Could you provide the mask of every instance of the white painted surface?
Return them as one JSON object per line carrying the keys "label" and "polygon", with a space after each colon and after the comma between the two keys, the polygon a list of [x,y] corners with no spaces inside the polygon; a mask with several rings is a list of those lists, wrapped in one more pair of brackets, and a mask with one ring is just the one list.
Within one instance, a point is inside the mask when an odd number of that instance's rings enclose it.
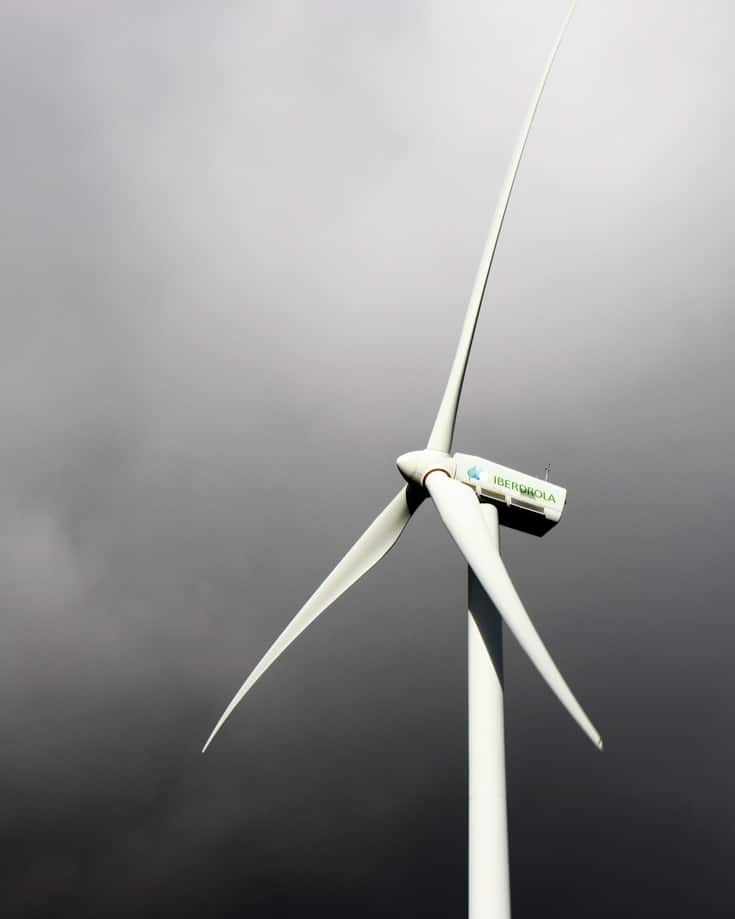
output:
{"label": "white painted surface", "polygon": [[245,681],[223,713],[203,748],[204,752],[234,709],[263,673],[314,620],[353,584],[380,560],[395,543],[405,528],[417,504],[409,498],[408,487],[404,487],[378,516],[312,595],[272,645]]}
{"label": "white painted surface", "polygon": [[[510,919],[510,893],[507,821],[502,666],[502,620],[471,568],[468,568],[468,756],[469,778],[468,873],[469,919]],[[487,503],[481,509],[491,538],[499,552],[499,527],[497,509]]]}
{"label": "white painted surface", "polygon": [[491,225],[467,308],[457,348],[443,396],[428,443],[426,448],[450,453],[451,449],[458,406],[470,351],[483,298],[501,230],[519,167],[538,106],[563,36],[576,4],[573,0],[549,57],[544,72],[528,110]]}
{"label": "white painted surface", "polygon": [[502,499],[509,504],[514,503],[531,505],[549,519],[559,522],[566,502],[567,492],[565,488],[545,480],[522,472],[478,456],[456,453],[453,458],[455,462],[455,478],[476,488],[480,488],[485,496]]}
{"label": "white painted surface", "polygon": [[471,489],[442,472],[433,472],[426,477],[426,486],[443,521],[463,555],[521,646],[546,682],[569,713],[598,748],[602,750],[602,741],[599,734],[569,688],[539,636],[519,597],[504,565],[496,543],[489,534],[480,503]]}
{"label": "white painted surface", "polygon": [[423,486],[424,479],[430,470],[443,469],[450,477],[454,477],[455,471],[455,460],[447,454],[440,451],[421,450],[405,453],[397,458],[396,465],[403,476],[407,481]]}

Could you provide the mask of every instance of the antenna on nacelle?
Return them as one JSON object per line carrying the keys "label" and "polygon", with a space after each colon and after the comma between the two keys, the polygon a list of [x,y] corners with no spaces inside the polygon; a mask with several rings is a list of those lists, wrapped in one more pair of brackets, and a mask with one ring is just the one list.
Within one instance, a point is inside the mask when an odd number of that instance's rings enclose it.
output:
{"label": "antenna on nacelle", "polygon": [[550,472],[551,468],[550,464],[547,464],[545,468],[545,481],[548,481],[549,479]]}

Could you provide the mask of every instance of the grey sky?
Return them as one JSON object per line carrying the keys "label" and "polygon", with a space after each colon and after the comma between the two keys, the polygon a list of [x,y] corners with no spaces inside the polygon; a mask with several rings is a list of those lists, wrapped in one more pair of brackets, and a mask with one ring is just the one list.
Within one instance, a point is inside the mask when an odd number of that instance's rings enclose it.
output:
{"label": "grey sky", "polygon": [[[521,3],[90,3],[6,3],[0,17],[2,144],[0,543],[3,836],[3,916],[201,916],[462,915],[465,893],[464,568],[428,503],[386,560],[305,634],[238,711],[204,759],[197,753],[223,707],[262,651],[399,485],[393,458],[425,443],[451,359],[482,243],[517,131],[567,4],[526,0]],[[607,741],[605,756],[596,755],[509,639],[506,670],[514,916],[723,916],[732,902],[734,680],[731,669],[732,452],[733,16],[731,3],[580,1],[539,111],[502,236],[466,381],[455,446],[540,475],[546,462],[571,494],[563,524],[542,540],[504,533],[506,562],[553,656]]]}

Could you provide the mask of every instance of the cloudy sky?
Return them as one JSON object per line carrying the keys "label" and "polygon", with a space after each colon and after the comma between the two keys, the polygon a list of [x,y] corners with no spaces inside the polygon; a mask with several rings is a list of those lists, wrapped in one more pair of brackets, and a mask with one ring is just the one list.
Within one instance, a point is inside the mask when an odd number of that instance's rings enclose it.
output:
{"label": "cloudy sky", "polygon": [[[253,691],[204,758],[198,751],[225,704],[275,635],[400,484],[393,458],[426,443],[494,202],[528,102],[566,7],[565,0],[449,2],[44,3],[7,0],[0,15],[1,192],[0,487],[2,914],[10,917],[463,916],[466,909],[465,570],[430,503],[423,506],[394,552],[318,621]],[[547,463],[571,495],[563,523],[542,540],[504,533],[506,565],[558,664],[606,740],[602,757],[569,719],[510,638],[505,644],[513,917],[727,916],[735,900],[731,861],[735,843],[733,621],[733,209],[735,12],[728,0],[580,0],[540,109],[500,244],[468,374],[454,445],[537,475]]]}

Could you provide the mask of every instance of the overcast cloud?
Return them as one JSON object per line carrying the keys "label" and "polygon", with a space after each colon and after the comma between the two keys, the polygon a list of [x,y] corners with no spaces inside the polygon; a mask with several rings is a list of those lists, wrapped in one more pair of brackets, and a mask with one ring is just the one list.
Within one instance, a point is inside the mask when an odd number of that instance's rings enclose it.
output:
{"label": "overcast cloud", "polygon": [[[225,704],[271,640],[399,486],[394,457],[424,445],[445,380],[484,236],[525,109],[566,8],[564,1],[460,2],[67,3],[6,2],[0,17],[0,110],[3,114],[0,379],[0,645],[3,916],[402,916],[462,916],[466,909],[465,571],[428,501],[393,552],[309,630],[248,697],[204,758],[198,751]],[[729,916],[735,901],[732,878],[735,679],[732,672],[733,368],[733,6],[726,1],[580,0],[539,111],[502,236],[466,382],[454,446],[539,475],[547,462],[571,496],[562,525],[542,540],[504,533],[506,563],[557,663],[606,740],[601,757],[571,722],[510,638],[505,642],[513,917]]]}

